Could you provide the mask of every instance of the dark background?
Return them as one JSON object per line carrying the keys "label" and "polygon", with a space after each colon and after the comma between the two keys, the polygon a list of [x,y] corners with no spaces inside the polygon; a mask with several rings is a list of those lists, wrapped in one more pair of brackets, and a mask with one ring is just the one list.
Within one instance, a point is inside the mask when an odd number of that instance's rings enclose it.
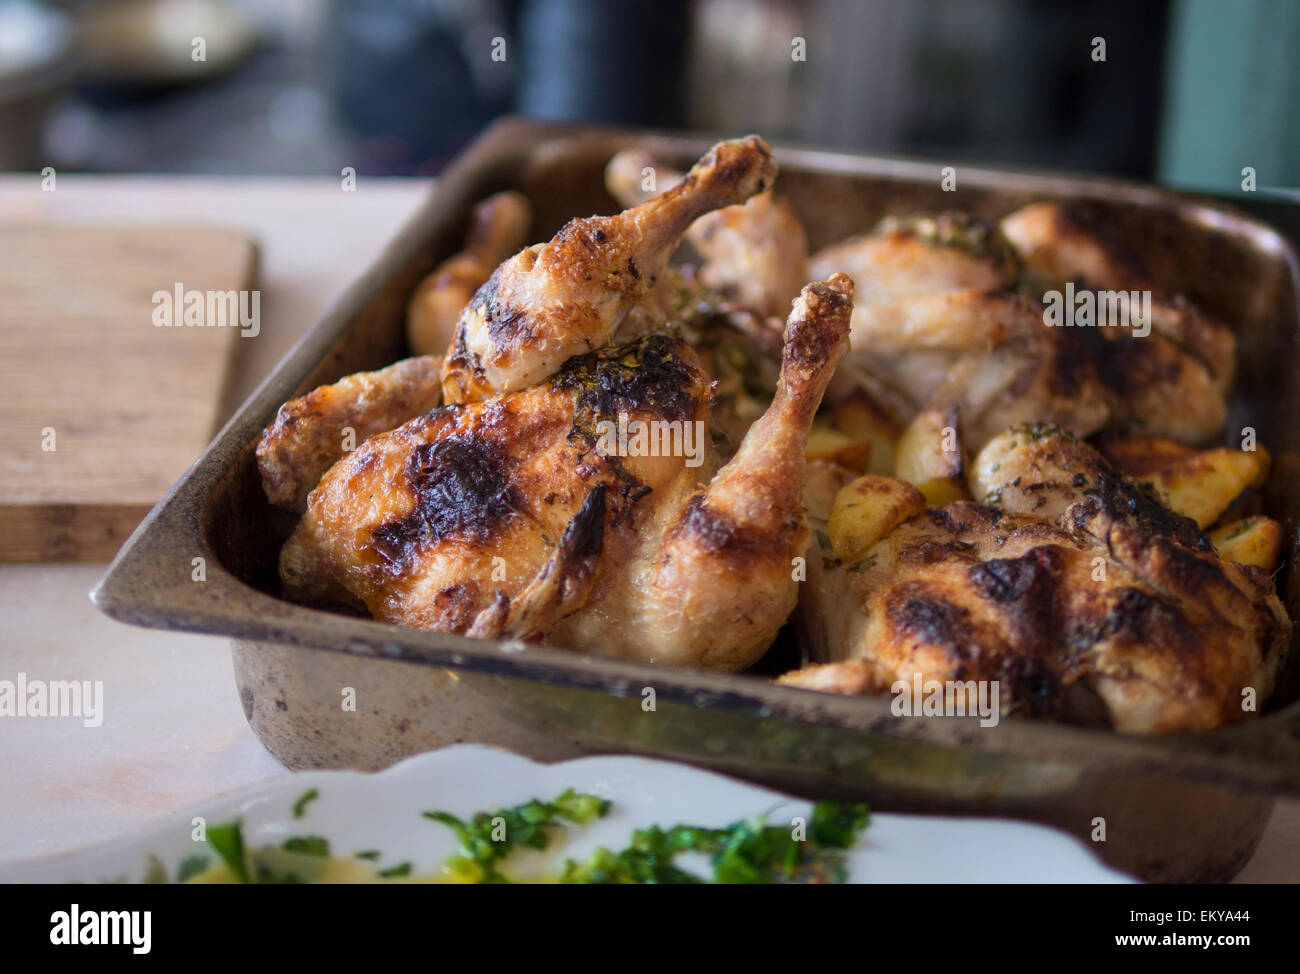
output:
{"label": "dark background", "polygon": [[[1300,84],[1293,54],[1300,42],[1300,5],[1286,0],[1119,0],[1067,3],[1044,0],[256,0],[0,0],[0,168],[177,173],[326,174],[350,165],[364,175],[435,173],[495,116],[508,114],[691,129],[935,158],[1104,172],[1223,191],[1239,191],[1243,167],[1254,167],[1261,190],[1300,183]],[[192,58],[195,37],[203,38],[205,61]]]}

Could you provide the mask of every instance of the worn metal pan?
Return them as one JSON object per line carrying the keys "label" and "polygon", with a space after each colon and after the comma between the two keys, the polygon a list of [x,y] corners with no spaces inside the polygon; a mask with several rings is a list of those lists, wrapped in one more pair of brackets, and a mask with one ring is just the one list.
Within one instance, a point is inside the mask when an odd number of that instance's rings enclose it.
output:
{"label": "worn metal pan", "polygon": [[[472,203],[504,187],[521,190],[536,206],[533,239],[546,238],[569,217],[616,209],[603,189],[602,168],[613,151],[636,144],[671,162],[688,163],[708,148],[708,139],[508,120],[495,125],[450,168],[423,209],[269,377],[129,540],[92,596],[105,613],[130,624],[233,636],[235,675],[247,719],[270,753],[290,768],[379,768],[413,753],[461,741],[489,742],[543,760],[614,749],[677,758],[802,794],[867,797],[880,808],[1010,816],[1055,824],[1091,840],[1109,862],[1153,880],[1222,880],[1238,871],[1256,846],[1277,795],[1300,795],[1300,692],[1296,652],[1269,711],[1255,722],[1206,734],[1152,738],[1010,719],[984,729],[972,718],[894,718],[886,700],[845,698],[772,685],[764,673],[722,675],[623,663],[564,652],[415,631],[297,606],[279,597],[275,560],[291,526],[267,504],[260,489],[253,452],[258,435],[284,400],[350,372],[379,367],[404,355],[403,306],[421,277],[458,247]],[[959,167],[955,192],[941,190],[939,164],[790,148],[778,150],[781,189],[802,213],[815,247],[870,227],[882,216],[963,208],[993,218],[1033,199],[1083,197],[1099,200],[1117,233],[1150,259],[1157,276],[1233,323],[1240,337],[1241,373],[1230,426],[1254,425],[1276,459],[1265,505],[1283,522],[1293,563],[1300,510],[1300,328],[1296,253],[1275,225],[1295,218],[1292,208],[1278,205],[1264,222],[1219,202],[1116,181]],[[1300,586],[1293,570],[1282,581],[1291,616],[1300,618]],[[206,559],[206,580],[194,581],[193,558]]]}

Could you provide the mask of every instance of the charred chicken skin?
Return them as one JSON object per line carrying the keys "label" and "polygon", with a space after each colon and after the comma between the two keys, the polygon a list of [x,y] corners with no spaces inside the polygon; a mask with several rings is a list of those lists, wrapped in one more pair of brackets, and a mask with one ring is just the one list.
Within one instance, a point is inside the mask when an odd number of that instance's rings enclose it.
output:
{"label": "charred chicken skin", "polygon": [[1235,372],[1235,337],[1230,329],[1188,301],[1159,287],[1139,256],[1107,228],[1095,208],[1083,202],[1070,203],[1033,203],[1003,218],[1000,227],[1025,262],[1028,286],[1058,289],[1067,282],[1079,290],[1098,290],[1146,296],[1148,320],[1139,331],[1126,322],[1119,326],[1075,330],[1080,340],[1093,331],[1105,342],[1099,351],[1099,375],[1112,392],[1114,425],[1140,432],[1191,442],[1207,441],[1222,429],[1227,414],[1225,400]]}

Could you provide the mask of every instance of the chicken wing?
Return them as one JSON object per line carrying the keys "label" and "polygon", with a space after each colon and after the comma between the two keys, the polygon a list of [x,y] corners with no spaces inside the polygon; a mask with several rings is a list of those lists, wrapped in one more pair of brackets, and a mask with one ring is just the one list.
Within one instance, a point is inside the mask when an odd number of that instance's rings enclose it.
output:
{"label": "chicken wing", "polygon": [[[801,617],[817,666],[781,677],[783,684],[843,693],[887,693],[898,680],[997,680],[1004,712],[1057,716],[1138,734],[1205,730],[1246,719],[1255,711],[1243,707],[1243,691],[1252,688],[1262,704],[1272,690],[1292,627],[1265,571],[1221,560],[1193,521],[1173,513],[1141,489],[1121,479],[1092,448],[1055,428],[1024,425],[994,439],[976,461],[976,496],[985,496],[988,506],[962,501],[914,516],[850,561],[836,559],[828,547],[809,561],[809,578],[801,595]],[[849,476],[829,464],[813,464],[806,501],[815,524]]]}
{"label": "chicken wing", "polygon": [[416,355],[444,355],[451,343],[460,316],[476,292],[488,279],[495,268],[524,245],[532,214],[530,205],[525,197],[513,191],[503,191],[481,202],[473,210],[464,250],[443,263],[424,279],[411,297],[407,311],[407,335],[409,348]]}
{"label": "chicken wing", "polygon": [[478,635],[509,635],[626,659],[733,670],[752,664],[767,648],[797,600],[794,564],[807,547],[808,529],[802,505],[805,438],[830,375],[846,347],[853,283],[839,275],[805,287],[788,320],[776,396],[728,463],[720,469],[709,438],[711,385],[688,344],[668,335],[651,335],[571,359],[545,383],[480,402],[444,406],[367,442],[332,468],[309,498],[307,513],[281,554],[281,575],[286,593],[298,601],[361,604],[378,619],[414,627]]}
{"label": "chicken wing", "polygon": [[[784,316],[808,276],[808,248],[806,232],[791,203],[769,191],[757,194],[742,205],[728,207],[700,217],[684,235],[703,260],[699,273],[702,282],[743,308],[764,316]],[[623,206],[635,206],[655,197],[656,191],[669,189],[681,182],[682,174],[667,167],[655,165],[652,156],[641,150],[626,150],[613,156],[606,170],[606,187]],[[643,174],[649,171],[655,173],[655,190],[647,190]]]}
{"label": "chicken wing", "polygon": [[501,392],[517,391],[550,378],[567,359],[607,345],[630,310],[655,285],[687,228],[706,212],[743,202],[770,187],[776,171],[768,145],[756,136],[718,143],[677,186],[648,202],[618,215],[572,220],[548,243],[531,246],[498,267],[464,310],[444,367],[444,396],[447,403],[479,401]]}
{"label": "chicken wing", "polygon": [[353,374],[281,405],[273,424],[263,432],[256,453],[264,490],[271,503],[298,514],[305,510],[307,497],[330,467],[349,450],[372,435],[390,430],[438,405],[441,393],[440,379],[442,360],[434,355],[402,360],[379,371]]}

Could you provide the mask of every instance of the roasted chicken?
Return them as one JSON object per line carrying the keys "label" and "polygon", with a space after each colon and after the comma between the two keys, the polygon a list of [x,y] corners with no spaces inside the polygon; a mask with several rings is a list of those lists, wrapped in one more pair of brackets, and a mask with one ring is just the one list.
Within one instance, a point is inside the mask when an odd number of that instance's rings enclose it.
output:
{"label": "roasted chicken", "polygon": [[884,536],[855,540],[844,526],[831,531],[809,561],[809,579],[801,593],[801,618],[816,665],[780,678],[785,685],[852,694],[889,693],[896,681],[998,681],[1003,711],[1109,725],[1124,732],[1149,733],[1202,730],[1239,721],[1252,712],[1243,701],[1269,698],[1291,629],[1266,570],[1224,560],[1194,522],[1171,511],[1145,489],[1123,479],[1094,449],[1054,426],[1025,425],[992,439],[973,464],[972,488],[987,504],[964,501],[928,510],[900,488],[877,484],[875,495],[850,487],[851,476],[832,464],[812,464],[806,501],[814,524],[829,523],[841,489],[869,507]]}
{"label": "roasted chicken", "polygon": [[[838,275],[804,289],[788,318],[776,396],[728,463],[718,470],[710,439],[710,383],[683,340],[657,334],[571,359],[543,383],[480,402],[444,406],[366,442],[332,468],[309,498],[307,512],[281,555],[281,575],[287,594],[302,602],[363,604],[377,619],[425,629],[532,640],[634,660],[734,670],[750,665],[767,649],[798,597],[795,566],[809,539],[802,503],[807,432],[831,374],[847,345],[853,284]],[[629,429],[641,422],[663,444],[696,436],[703,450],[698,467],[679,449],[613,451],[600,445],[611,423]]]}
{"label": "roasted chicken", "polygon": [[998,431],[1019,422],[1040,420],[1056,423],[1082,436],[1102,428],[1111,415],[1111,396],[1099,380],[1090,356],[1080,354],[1065,330],[1045,327],[1040,304],[1015,294],[963,289],[930,294],[877,306],[864,318],[855,314],[850,376],[860,380],[875,400],[891,408],[895,415],[909,420],[924,408],[955,408],[972,449],[977,449]]}
{"label": "roasted chicken", "polygon": [[885,218],[872,233],[859,235],[831,245],[814,254],[808,263],[812,274],[842,271],[853,277],[858,290],[855,300],[854,328],[872,316],[877,307],[916,297],[963,290],[994,291],[1010,289],[1017,277],[1018,262],[1013,251],[995,227],[960,212],[949,211],[932,218]]}
{"label": "roasted chicken", "polygon": [[[1221,430],[1226,417],[1224,399],[1234,374],[1235,348],[1231,331],[1182,298],[1157,289],[1139,259],[1098,227],[1085,206],[1040,202],[1005,217],[998,229],[957,213],[911,220],[888,219],[873,233],[835,244],[814,255],[810,263],[814,275],[842,269],[857,282],[852,355],[831,393],[837,400],[856,382],[904,423],[924,407],[957,405],[976,449],[999,429],[1024,420],[1053,421],[1082,436],[1105,425],[1200,443]],[[1055,324],[1044,301],[1073,302],[1077,298],[1095,309],[1075,328],[1073,318]]]}
{"label": "roasted chicken", "polygon": [[1044,326],[1042,305],[1010,292],[1020,267],[1010,247],[995,227],[951,211],[934,219],[885,219],[875,231],[831,246],[812,256],[810,266],[822,271],[833,267],[851,275],[860,289],[854,312],[851,355],[836,383],[833,397],[841,400],[856,384],[889,412],[896,422],[906,424],[924,408],[957,409],[971,445],[976,448],[1005,426],[1028,420],[1054,421],[1083,436],[1100,428],[1111,416],[1111,396],[1098,379],[1092,355],[1080,354],[1070,334]]}

